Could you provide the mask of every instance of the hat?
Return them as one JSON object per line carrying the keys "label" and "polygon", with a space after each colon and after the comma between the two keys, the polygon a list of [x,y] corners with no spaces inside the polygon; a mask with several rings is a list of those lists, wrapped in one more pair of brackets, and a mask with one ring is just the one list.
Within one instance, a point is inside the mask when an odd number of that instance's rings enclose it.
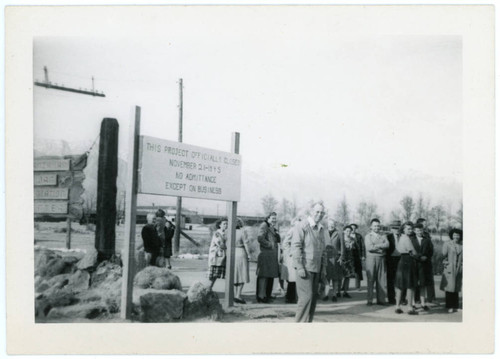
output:
{"label": "hat", "polygon": [[396,220],[392,222],[390,226],[392,228],[398,228],[398,230],[401,226],[401,222],[400,220]]}

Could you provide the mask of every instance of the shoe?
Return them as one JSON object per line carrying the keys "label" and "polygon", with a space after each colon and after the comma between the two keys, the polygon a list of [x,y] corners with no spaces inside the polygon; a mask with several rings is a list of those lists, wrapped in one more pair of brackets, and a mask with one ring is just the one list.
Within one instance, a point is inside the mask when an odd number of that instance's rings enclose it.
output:
{"label": "shoe", "polygon": [[332,297],[332,302],[337,302],[337,297],[335,296]]}
{"label": "shoe", "polygon": [[276,297],[274,296],[270,296],[272,297],[265,298],[267,299],[267,303],[271,303],[274,302],[274,301]]}
{"label": "shoe", "polygon": [[450,308],[449,310],[448,308],[448,313],[452,313],[456,311],[456,309]]}
{"label": "shoe", "polygon": [[407,300],[403,300],[402,302],[401,300],[401,305],[405,305],[404,306],[408,305],[408,301]]}
{"label": "shoe", "polygon": [[429,311],[429,307],[425,305],[421,308],[425,311]]}
{"label": "shoe", "polygon": [[404,311],[399,308],[398,307],[395,311],[395,313],[400,314],[404,313],[402,312]]}
{"label": "shoe", "polygon": [[343,296],[345,298],[351,298],[351,297],[347,292],[343,293],[342,297]]}
{"label": "shoe", "polygon": [[412,309],[413,310],[408,311],[408,314],[411,315],[418,315],[418,312]]}
{"label": "shoe", "polygon": [[340,298],[341,297],[341,293],[339,292],[337,292],[336,295],[337,298]]}
{"label": "shoe", "polygon": [[413,312],[414,311],[418,310],[417,309],[417,308],[414,304],[412,307]]}
{"label": "shoe", "polygon": [[234,301],[235,303],[244,304],[242,300],[238,298],[234,298]]}
{"label": "shoe", "polygon": [[269,299],[267,298],[263,298],[257,297],[257,302],[260,303],[269,303]]}
{"label": "shoe", "polygon": [[328,296],[325,296],[321,299],[324,301],[328,301]]}

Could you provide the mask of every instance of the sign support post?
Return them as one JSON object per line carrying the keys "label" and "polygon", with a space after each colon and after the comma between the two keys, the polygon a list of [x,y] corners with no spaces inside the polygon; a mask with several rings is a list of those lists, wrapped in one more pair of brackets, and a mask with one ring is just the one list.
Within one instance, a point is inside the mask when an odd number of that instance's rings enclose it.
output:
{"label": "sign support post", "polygon": [[[227,308],[234,305],[234,276],[235,254],[235,245],[237,213],[237,201],[231,201],[227,203],[228,225],[227,250],[228,255],[226,261],[226,277],[225,286],[224,307]],[[240,134],[237,132],[233,132],[231,142],[231,152],[239,155],[239,150]]]}
{"label": "sign support post", "polygon": [[66,249],[70,249],[71,247],[71,219],[69,215],[66,220]]}
{"label": "sign support post", "polygon": [[121,319],[131,319],[132,301],[133,281],[135,269],[135,244],[136,222],[137,188],[138,175],[139,143],[140,123],[141,107],[135,106],[135,118],[131,121],[129,131],[129,147],[126,189],[125,226],[123,254],[122,257],[123,264],[122,281],[121,304]]}

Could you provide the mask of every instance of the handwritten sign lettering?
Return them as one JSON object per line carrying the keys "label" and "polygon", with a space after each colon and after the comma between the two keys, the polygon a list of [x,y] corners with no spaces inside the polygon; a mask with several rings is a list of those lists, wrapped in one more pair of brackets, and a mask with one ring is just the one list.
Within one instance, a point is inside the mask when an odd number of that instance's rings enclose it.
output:
{"label": "handwritten sign lettering", "polygon": [[66,201],[35,201],[34,208],[34,213],[37,214],[67,214],[68,212],[68,205]]}
{"label": "handwritten sign lettering", "polygon": [[35,160],[34,163],[34,171],[65,171],[70,170],[70,160],[68,159],[46,159],[48,160],[42,159],[44,160]]}

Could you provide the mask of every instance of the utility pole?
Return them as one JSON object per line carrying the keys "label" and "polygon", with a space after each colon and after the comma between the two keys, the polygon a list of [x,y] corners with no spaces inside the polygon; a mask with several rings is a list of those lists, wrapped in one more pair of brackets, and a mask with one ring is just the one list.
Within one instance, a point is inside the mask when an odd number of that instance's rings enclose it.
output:
{"label": "utility pole", "polygon": [[[179,253],[180,243],[181,224],[182,206],[182,197],[177,197],[176,215],[175,220],[174,245],[174,253],[177,254]],[[179,81],[179,125],[178,142],[182,142],[183,138],[183,82],[182,77]]]}

